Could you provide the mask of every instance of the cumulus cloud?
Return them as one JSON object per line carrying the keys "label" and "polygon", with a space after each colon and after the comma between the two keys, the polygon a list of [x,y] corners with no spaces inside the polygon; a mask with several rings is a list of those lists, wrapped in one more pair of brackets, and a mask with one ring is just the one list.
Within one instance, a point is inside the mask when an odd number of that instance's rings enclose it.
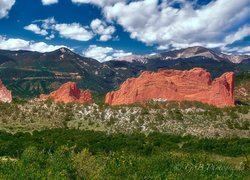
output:
{"label": "cumulus cloud", "polygon": [[45,5],[49,5],[58,3],[58,0],[42,0],[42,4]]}
{"label": "cumulus cloud", "polygon": [[107,61],[121,57],[131,55],[133,54],[130,52],[126,52],[122,50],[118,50],[114,49],[111,47],[102,47],[94,45],[90,45],[87,50],[83,51],[83,54],[84,56],[96,59],[101,62]]}
{"label": "cumulus cloud", "polygon": [[45,39],[50,40],[55,38],[55,36],[56,35],[52,34],[51,35],[46,37]]}
{"label": "cumulus cloud", "polygon": [[87,41],[93,38],[93,33],[89,31],[84,27],[82,26],[78,23],[74,23],[70,24],[56,24],[54,27],[55,30],[59,32],[60,36],[65,38],[72,39],[80,41]]}
{"label": "cumulus cloud", "polygon": [[92,28],[93,32],[99,35],[100,35],[100,41],[107,41],[111,39],[112,37],[112,35],[115,31],[115,27],[113,26],[109,26],[104,22],[99,19],[96,19],[91,22],[90,27]]}
{"label": "cumulus cloud", "polygon": [[[81,24],[77,23],[65,24],[67,23],[57,23],[57,21],[53,18],[55,17],[51,17],[43,20],[36,20],[32,22],[37,24],[31,24],[27,26],[23,27],[26,29],[32,31],[37,34],[44,35],[48,35],[46,38],[47,40],[55,38],[55,34],[56,32],[63,38],[71,39],[79,41],[87,41],[93,38],[94,36],[93,32],[92,32],[88,26],[82,26]],[[50,33],[47,32],[49,31]]]}
{"label": "cumulus cloud", "polygon": [[48,52],[53,51],[62,47],[67,47],[63,45],[49,45],[43,42],[38,42],[28,41],[23,39],[13,38],[9,38],[9,39],[2,36],[0,36],[0,49],[9,50],[26,50],[42,52]]}
{"label": "cumulus cloud", "polygon": [[[236,27],[241,27],[244,22],[249,18],[250,6],[250,0],[241,0],[233,1],[229,3],[228,0],[222,0],[212,1],[206,5],[197,8],[189,1],[181,1],[182,5],[180,9],[173,7],[165,0],[161,1],[157,0],[146,0],[142,1],[120,1],[114,4],[103,6],[103,12],[108,21],[116,22],[122,26],[129,33],[131,38],[136,39],[150,45],[157,44],[160,48],[167,47],[175,47],[173,48],[181,47],[192,44],[208,44],[212,47],[220,47],[226,36],[228,36],[227,41],[234,41],[235,37],[230,37],[230,34],[237,32],[232,32],[232,29]],[[92,1],[90,3],[97,4]]]}
{"label": "cumulus cloud", "polygon": [[9,11],[15,3],[15,0],[1,0],[0,3],[0,19],[7,16],[9,12]]}
{"label": "cumulus cloud", "polygon": [[52,29],[54,24],[56,24],[57,23],[54,17],[49,17],[49,18],[41,20],[36,20],[32,22],[37,22],[35,23],[40,22],[42,23],[41,28],[45,29],[49,30],[47,29]]}
{"label": "cumulus cloud", "polygon": [[39,25],[34,24],[31,24],[29,25],[24,27],[25,30],[28,30],[34,32],[36,34],[42,35],[45,36],[49,33],[45,30],[43,29],[39,29],[41,28],[37,26]]}
{"label": "cumulus cloud", "polygon": [[29,30],[37,34],[44,35],[44,36],[49,35],[45,38],[48,40],[55,38],[55,33],[57,32],[60,36],[64,38],[71,39],[79,41],[87,41],[93,38],[98,35],[100,41],[107,41],[111,39],[113,34],[116,30],[114,26],[107,25],[107,23],[99,19],[95,19],[91,22],[90,26],[84,26],[78,23],[73,23],[69,24],[63,23],[59,23],[55,20],[54,16],[46,19],[33,21],[33,23],[29,25],[24,27],[24,29]]}

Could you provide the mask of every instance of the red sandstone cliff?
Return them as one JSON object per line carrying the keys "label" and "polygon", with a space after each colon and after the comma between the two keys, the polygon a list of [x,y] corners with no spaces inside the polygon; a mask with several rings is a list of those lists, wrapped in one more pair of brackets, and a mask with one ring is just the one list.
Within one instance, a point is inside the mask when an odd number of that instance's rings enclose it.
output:
{"label": "red sandstone cliff", "polygon": [[91,93],[88,89],[84,91],[78,88],[75,82],[69,82],[64,84],[60,87],[60,88],[55,91],[54,91],[48,95],[43,95],[43,93],[40,97],[40,99],[51,99],[55,101],[55,102],[72,103],[92,103],[93,101]]}
{"label": "red sandstone cliff", "polygon": [[157,72],[144,72],[137,78],[132,78],[128,79],[123,83],[118,91],[114,91],[110,92],[106,95],[105,103],[111,105],[115,105],[128,104],[136,102],[142,102],[146,100],[157,99],[180,101],[186,100],[189,101],[198,101],[219,107],[230,106],[234,106],[234,96],[233,92],[234,88],[234,72],[229,72],[224,74],[220,77],[215,79],[212,81],[210,73],[206,70],[201,68],[195,68],[189,71],[171,70],[161,70]]}
{"label": "red sandstone cliff", "polygon": [[4,85],[0,79],[0,102],[8,102],[8,103],[12,102],[12,97],[11,93]]}

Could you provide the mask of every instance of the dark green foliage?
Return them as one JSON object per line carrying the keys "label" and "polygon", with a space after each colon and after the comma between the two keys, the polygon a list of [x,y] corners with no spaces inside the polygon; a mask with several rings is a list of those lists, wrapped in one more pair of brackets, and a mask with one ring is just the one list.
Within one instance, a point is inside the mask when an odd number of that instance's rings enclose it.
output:
{"label": "dark green foliage", "polygon": [[5,162],[0,160],[0,178],[9,179],[42,179],[46,177],[48,179],[76,179],[76,168],[73,162],[73,155],[74,155],[73,151],[68,148],[64,146],[59,147],[54,153],[45,153],[39,150],[35,147],[31,146],[26,148],[19,160],[12,160]]}
{"label": "dark green foliage", "polygon": [[248,80],[246,81],[249,81],[250,79],[250,71],[245,71],[247,72],[243,72],[239,74],[238,73],[236,77],[235,75],[235,80],[237,86],[240,82]]}
{"label": "dark green foliage", "polygon": [[[110,152],[123,150],[138,154],[145,155],[151,154],[152,152],[159,151],[179,150],[189,152],[197,151],[198,152],[204,151],[229,156],[239,156],[245,154],[245,153],[250,154],[250,139],[240,139],[236,138],[232,139],[200,139],[189,136],[181,136],[157,133],[151,133],[147,136],[143,134],[130,134],[132,135],[116,134],[108,135],[103,132],[85,131],[65,129],[52,129],[54,130],[34,131],[32,135],[28,133],[21,133],[11,134],[4,132],[0,132],[0,156],[7,155],[13,157],[18,157],[28,146],[34,146],[46,152],[54,152],[59,146],[66,145],[70,147],[75,147],[75,151],[78,152],[87,147],[91,152],[95,154],[99,152]],[[180,148],[179,144],[184,144]]]}
{"label": "dark green foliage", "polygon": [[215,179],[213,178],[237,179],[247,177],[247,173],[238,173],[229,166],[222,163],[214,162],[210,161],[205,158],[196,155],[187,157],[180,157],[172,155],[168,153],[163,153],[160,155],[151,156],[147,158],[141,156],[137,157],[123,152],[121,153],[113,153],[107,163],[105,170],[104,177],[108,177],[110,179],[174,179]]}
{"label": "dark green foliage", "polygon": [[[185,137],[156,133],[152,133],[147,136],[140,134],[122,135],[124,134],[109,135],[99,132],[58,129],[34,132],[33,135],[25,133],[10,134],[3,132],[0,133],[0,152],[0,156],[7,155],[13,159],[5,160],[0,159],[0,179],[177,179],[246,179],[250,176],[247,168],[250,164],[247,160],[240,170],[233,167],[224,162],[214,161],[208,158],[207,154],[221,154],[231,156],[248,156],[250,153],[250,141],[247,139],[199,139],[187,136]],[[182,148],[179,144],[183,144]]]}

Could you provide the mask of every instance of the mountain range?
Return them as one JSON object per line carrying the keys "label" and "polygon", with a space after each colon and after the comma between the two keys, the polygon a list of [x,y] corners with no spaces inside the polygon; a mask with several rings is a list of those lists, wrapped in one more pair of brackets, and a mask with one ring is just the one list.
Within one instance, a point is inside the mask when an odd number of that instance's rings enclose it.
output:
{"label": "mountain range", "polygon": [[216,77],[228,71],[233,71],[237,73],[248,71],[250,68],[250,56],[246,55],[229,55],[218,52],[202,47],[197,46],[178,50],[164,52],[152,55],[136,55],[124,57],[101,63],[94,59],[81,56],[66,48],[61,48],[52,52],[42,53],[22,50],[16,51],[0,50],[0,78],[4,83],[12,92],[14,96],[29,97],[34,97],[38,96],[42,93],[46,94],[56,89],[62,84],[69,81],[75,81],[82,88],[87,89],[87,88],[99,94],[115,89],[128,78],[137,76],[144,71],[155,71],[159,69],[177,69],[181,70],[190,69],[195,67],[199,67],[207,69],[211,72],[212,76]]}
{"label": "mountain range", "polygon": [[250,55],[230,55],[219,52],[216,52],[212,50],[199,46],[194,46],[196,47],[191,47],[183,49],[170,51],[165,52],[157,54],[149,55],[140,55],[136,56],[136,55],[127,56],[116,59],[118,61],[126,61],[131,62],[135,61],[143,63],[147,63],[150,59],[154,59],[169,60],[184,59],[196,57],[207,58],[220,62],[224,61],[225,62],[229,62],[238,64],[250,59]]}

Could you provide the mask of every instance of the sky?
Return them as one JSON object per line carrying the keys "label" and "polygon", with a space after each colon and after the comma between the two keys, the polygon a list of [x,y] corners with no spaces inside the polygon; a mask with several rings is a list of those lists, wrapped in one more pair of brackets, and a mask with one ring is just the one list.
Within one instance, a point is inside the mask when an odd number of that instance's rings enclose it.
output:
{"label": "sky", "polygon": [[27,50],[43,52],[47,52],[55,50],[61,47],[66,47],[83,56],[95,58],[101,62],[130,55],[136,55],[149,54],[194,46],[202,46],[230,54],[250,54],[250,0],[133,0],[27,0],[0,0],[0,49],[11,50]]}

